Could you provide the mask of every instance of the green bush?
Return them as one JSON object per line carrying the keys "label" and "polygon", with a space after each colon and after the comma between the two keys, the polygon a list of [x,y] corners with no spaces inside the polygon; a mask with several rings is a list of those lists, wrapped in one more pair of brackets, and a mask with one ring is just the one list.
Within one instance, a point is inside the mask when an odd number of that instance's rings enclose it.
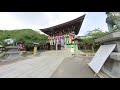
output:
{"label": "green bush", "polygon": [[2,45],[6,46],[6,43],[4,43],[4,40],[10,38],[15,38],[17,43],[21,41],[23,41],[24,42],[26,46],[30,46],[34,43],[37,43],[44,44],[48,41],[47,36],[44,35],[39,33],[40,32],[37,32],[31,29],[22,29],[20,30],[0,30],[0,40],[2,44]]}

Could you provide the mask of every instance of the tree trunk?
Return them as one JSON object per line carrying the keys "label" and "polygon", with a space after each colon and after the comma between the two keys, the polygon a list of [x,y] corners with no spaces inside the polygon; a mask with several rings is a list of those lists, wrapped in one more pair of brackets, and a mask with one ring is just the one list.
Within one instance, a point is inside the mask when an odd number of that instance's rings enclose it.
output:
{"label": "tree trunk", "polygon": [[84,45],[85,53],[86,51],[86,45]]}
{"label": "tree trunk", "polygon": [[94,52],[94,46],[92,44],[92,48],[91,46],[92,49],[93,54]]}

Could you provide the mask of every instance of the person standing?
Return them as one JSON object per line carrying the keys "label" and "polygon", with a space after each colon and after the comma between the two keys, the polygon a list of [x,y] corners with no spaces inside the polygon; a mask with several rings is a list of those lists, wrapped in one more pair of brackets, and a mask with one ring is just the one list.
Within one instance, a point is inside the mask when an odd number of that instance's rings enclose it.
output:
{"label": "person standing", "polygon": [[74,46],[73,48],[72,46],[70,51],[73,56],[74,53]]}

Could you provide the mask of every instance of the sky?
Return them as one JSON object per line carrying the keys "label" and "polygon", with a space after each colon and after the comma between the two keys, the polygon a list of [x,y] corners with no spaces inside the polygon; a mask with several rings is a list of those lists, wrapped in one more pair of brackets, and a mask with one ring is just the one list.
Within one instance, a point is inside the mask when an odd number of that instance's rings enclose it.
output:
{"label": "sky", "polygon": [[41,29],[57,25],[74,19],[79,17],[85,14],[86,14],[85,18],[82,25],[80,29],[80,31],[78,35],[82,36],[86,34],[88,30],[89,31],[94,30],[96,28],[101,28],[103,32],[104,31],[108,31],[108,29],[107,25],[105,21],[107,16],[106,16],[105,12],[0,12],[0,30],[9,30],[20,29],[24,29],[28,28],[32,29],[36,31],[39,31],[41,33],[39,29]]}

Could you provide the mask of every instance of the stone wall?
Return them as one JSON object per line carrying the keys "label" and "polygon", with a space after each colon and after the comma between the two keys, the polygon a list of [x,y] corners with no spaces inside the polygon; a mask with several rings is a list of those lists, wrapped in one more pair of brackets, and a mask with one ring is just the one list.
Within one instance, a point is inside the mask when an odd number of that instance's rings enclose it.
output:
{"label": "stone wall", "polygon": [[118,32],[114,32],[104,36],[95,40],[96,42],[100,42],[104,43],[104,45],[116,44],[116,47],[110,55],[106,62],[105,63],[102,68],[105,68],[103,69],[107,70],[107,73],[108,71],[111,77],[113,76],[114,77],[120,78],[120,31]]}

